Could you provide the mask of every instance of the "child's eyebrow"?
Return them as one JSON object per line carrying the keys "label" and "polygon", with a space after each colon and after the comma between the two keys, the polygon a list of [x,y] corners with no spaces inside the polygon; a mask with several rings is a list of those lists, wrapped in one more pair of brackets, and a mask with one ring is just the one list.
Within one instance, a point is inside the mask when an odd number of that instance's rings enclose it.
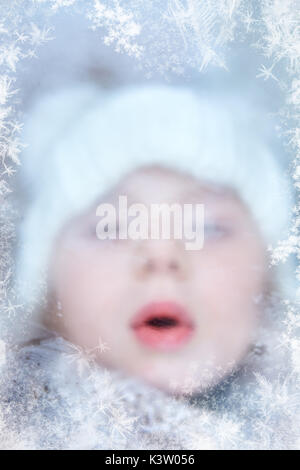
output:
{"label": "child's eyebrow", "polygon": [[232,188],[226,186],[214,185],[209,186],[207,185],[201,185],[201,187],[196,188],[192,188],[185,190],[182,194],[183,198],[205,201],[215,201],[213,200],[221,201],[231,199],[237,200],[238,198],[236,191]]}
{"label": "child's eyebrow", "polygon": [[134,197],[133,193],[129,193],[131,192],[127,190],[125,191],[114,191],[113,193],[109,193],[104,196],[102,196],[98,198],[96,203],[94,203],[93,207],[95,210],[97,206],[104,203],[114,204],[117,206],[119,202],[119,197],[124,195],[127,199],[128,204],[132,203],[137,202],[138,199],[136,195]]}

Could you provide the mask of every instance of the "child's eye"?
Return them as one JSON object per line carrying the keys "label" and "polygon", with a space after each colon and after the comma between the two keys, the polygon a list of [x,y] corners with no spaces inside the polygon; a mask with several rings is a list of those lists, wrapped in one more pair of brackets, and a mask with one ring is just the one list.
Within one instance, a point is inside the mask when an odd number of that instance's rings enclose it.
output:
{"label": "child's eye", "polygon": [[92,225],[94,226],[89,227],[87,231],[86,232],[86,236],[91,237],[93,239],[97,240],[96,226]]}
{"label": "child's eye", "polygon": [[[116,239],[118,239],[119,228],[119,224],[118,223],[114,226],[107,224],[103,227],[103,231],[107,236],[116,234]],[[95,240],[99,240],[99,238],[97,234],[96,225],[92,225],[89,229],[89,233]],[[106,238],[109,239],[109,238],[110,237]]]}
{"label": "child's eye", "polygon": [[231,232],[230,228],[224,225],[216,223],[205,223],[204,226],[204,240],[217,240],[224,237],[228,236]]}

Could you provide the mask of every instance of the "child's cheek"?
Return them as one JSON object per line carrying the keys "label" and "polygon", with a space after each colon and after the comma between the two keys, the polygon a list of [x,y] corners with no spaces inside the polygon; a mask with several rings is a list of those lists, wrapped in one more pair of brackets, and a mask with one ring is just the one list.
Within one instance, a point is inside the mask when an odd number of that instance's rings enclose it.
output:
{"label": "child's cheek", "polygon": [[199,256],[197,274],[197,281],[199,297],[198,303],[203,306],[203,312],[200,318],[204,318],[205,328],[208,335],[215,334],[231,337],[230,328],[234,331],[238,326],[241,332],[256,326],[258,309],[256,300],[263,291],[266,274],[266,265],[263,250],[259,244],[240,240],[234,243],[220,246],[214,252],[206,250]]}
{"label": "child's cheek", "polygon": [[72,242],[57,252],[56,260],[54,264],[53,277],[56,295],[61,302],[63,318],[62,318],[65,335],[76,344],[89,348],[94,348],[102,340],[106,343],[112,343],[112,332],[118,338],[118,324],[115,316],[119,314],[122,303],[122,291],[126,287],[124,279],[126,279],[125,262],[120,262],[120,257],[103,245],[79,244]]}
{"label": "child's cheek", "polygon": [[255,293],[263,288],[264,282],[267,275],[267,271],[266,250],[258,238],[251,234],[247,236],[242,236],[233,238],[227,242],[208,246],[199,255],[199,264],[204,277],[208,280],[208,284],[212,285],[222,290],[226,289],[237,292],[245,292],[246,296]]}

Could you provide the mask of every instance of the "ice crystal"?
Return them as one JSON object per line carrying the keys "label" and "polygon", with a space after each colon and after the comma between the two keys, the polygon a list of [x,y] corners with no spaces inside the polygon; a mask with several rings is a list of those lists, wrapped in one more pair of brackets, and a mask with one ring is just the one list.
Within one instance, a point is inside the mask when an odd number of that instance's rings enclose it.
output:
{"label": "ice crystal", "polygon": [[[143,2],[136,0],[89,0],[12,0],[0,4],[0,245],[0,307],[3,316],[8,319],[17,315],[22,306],[14,297],[10,289],[13,266],[11,247],[14,241],[14,215],[8,203],[8,197],[13,189],[11,181],[21,162],[19,157],[23,144],[18,138],[23,125],[16,111],[18,95],[16,84],[17,73],[23,61],[38,60],[40,46],[55,38],[55,32],[51,25],[51,16],[60,10],[72,11],[73,8],[89,20],[89,26],[95,33],[95,40],[133,58],[149,79],[156,72],[164,76],[170,72],[182,76],[189,67],[203,74],[210,66],[228,67],[226,55],[230,46],[242,39],[261,52],[261,63],[255,74],[258,79],[279,87],[286,95],[285,105],[281,112],[283,119],[283,129],[293,153],[293,179],[297,197],[300,190],[300,131],[299,127],[300,109],[300,6],[298,0],[263,0],[259,2],[240,0],[169,0],[162,2]],[[254,402],[241,403],[242,411],[247,413],[253,404],[258,412],[252,419],[256,440],[247,444],[242,431],[243,422],[224,413],[215,424],[215,416],[208,412],[197,415],[197,423],[201,423],[201,431],[191,427],[192,419],[183,425],[187,410],[170,401],[170,409],[165,405],[169,433],[175,421],[189,441],[186,448],[240,448],[244,446],[270,448],[278,445],[273,430],[282,431],[275,417],[280,414],[294,422],[299,406],[300,343],[299,336],[299,307],[297,303],[287,301],[285,307],[286,314],[277,347],[291,354],[293,370],[283,378],[279,375],[273,382],[262,374],[256,373],[257,391]],[[76,366],[79,377],[85,377],[101,394],[94,396],[96,413],[106,416],[111,438],[122,446],[135,427],[136,416],[128,414],[122,404],[128,394],[121,395],[111,374],[106,371],[100,376],[94,373],[93,360],[97,354],[105,354],[109,346],[100,339],[96,350],[86,351],[75,347],[67,356],[67,362]],[[271,247],[273,264],[284,263],[292,256],[300,260],[299,207],[294,210],[294,224],[287,239],[279,241],[276,247]],[[82,410],[74,408],[68,411],[80,425],[70,433],[73,442],[77,442],[78,448],[91,445],[97,447],[95,421]],[[33,429],[28,429],[26,442],[5,426],[0,408],[0,424],[1,448],[26,448],[35,443],[37,437]],[[0,366],[6,362],[6,344],[0,340]],[[195,376],[193,366],[190,380],[185,384],[187,395],[194,384]],[[63,434],[63,428],[54,420],[52,424],[59,439]],[[219,439],[218,445],[213,438],[214,433],[205,433],[213,424]],[[148,437],[141,437],[135,448],[143,446]],[[295,274],[300,284],[299,267]],[[151,422],[143,427],[151,429]],[[232,396],[239,397],[237,389]]]}

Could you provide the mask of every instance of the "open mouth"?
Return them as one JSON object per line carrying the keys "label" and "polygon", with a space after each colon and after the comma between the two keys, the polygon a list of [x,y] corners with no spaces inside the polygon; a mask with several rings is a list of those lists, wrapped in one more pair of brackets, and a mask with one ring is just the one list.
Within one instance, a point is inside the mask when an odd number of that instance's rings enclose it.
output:
{"label": "open mouth", "polygon": [[155,349],[168,351],[169,350],[176,349],[188,341],[192,334],[194,326],[189,316],[185,310],[175,302],[154,302],[147,305],[137,312],[131,324],[131,326],[138,340],[148,347]]}

